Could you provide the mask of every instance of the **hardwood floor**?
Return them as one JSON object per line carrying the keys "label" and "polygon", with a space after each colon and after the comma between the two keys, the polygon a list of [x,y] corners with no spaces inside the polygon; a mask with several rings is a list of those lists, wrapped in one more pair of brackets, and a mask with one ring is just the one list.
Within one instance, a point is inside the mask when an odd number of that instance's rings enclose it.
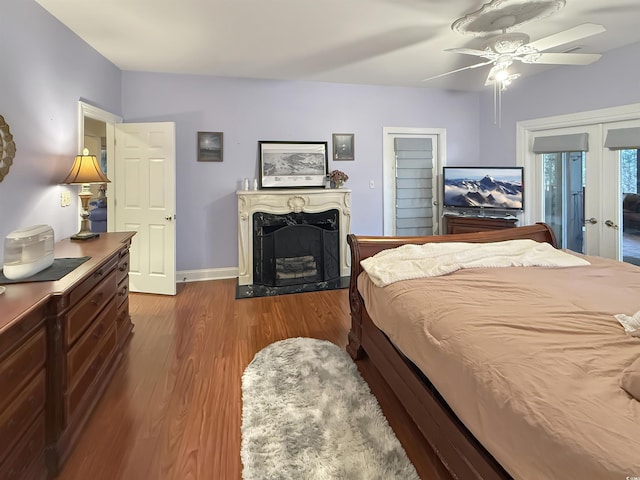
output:
{"label": "hardwood floor", "polygon": [[[130,294],[130,309],[135,329],[124,358],[104,396],[58,477],[65,480],[188,480],[233,480],[241,478],[240,444],[241,408],[241,374],[256,352],[272,342],[291,337],[303,336],[328,340],[345,348],[349,326],[348,290],[338,290],[242,300],[235,300],[235,279],[182,284],[176,297]],[[406,422],[406,413],[398,406],[396,398],[366,359],[358,362],[359,369],[370,384],[391,424],[423,479],[440,479],[446,476],[429,447],[417,440],[416,430]]]}

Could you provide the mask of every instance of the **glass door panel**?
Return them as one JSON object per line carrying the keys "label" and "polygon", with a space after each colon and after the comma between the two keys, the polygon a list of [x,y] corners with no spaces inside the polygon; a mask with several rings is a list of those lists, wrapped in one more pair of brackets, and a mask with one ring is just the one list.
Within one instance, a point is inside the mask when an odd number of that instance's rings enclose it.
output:
{"label": "glass door panel", "polygon": [[621,254],[620,256],[623,261],[637,265],[640,265],[640,197],[639,193],[640,181],[638,177],[638,164],[639,160],[638,149],[624,149],[619,151],[620,179],[620,191],[622,194],[622,235]]}
{"label": "glass door panel", "polygon": [[543,207],[544,221],[553,229],[560,247],[569,249],[577,252],[584,253],[584,221],[585,161],[585,152],[559,152],[555,153],[542,154],[543,168],[544,209]]}

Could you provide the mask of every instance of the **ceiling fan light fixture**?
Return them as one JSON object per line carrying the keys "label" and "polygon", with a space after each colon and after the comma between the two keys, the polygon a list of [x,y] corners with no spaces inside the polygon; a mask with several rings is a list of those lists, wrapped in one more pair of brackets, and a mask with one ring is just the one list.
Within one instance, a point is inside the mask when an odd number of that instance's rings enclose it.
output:
{"label": "ceiling fan light fixture", "polygon": [[507,80],[510,76],[510,75],[509,71],[505,69],[501,69],[496,72],[494,76],[494,81],[502,83]]}

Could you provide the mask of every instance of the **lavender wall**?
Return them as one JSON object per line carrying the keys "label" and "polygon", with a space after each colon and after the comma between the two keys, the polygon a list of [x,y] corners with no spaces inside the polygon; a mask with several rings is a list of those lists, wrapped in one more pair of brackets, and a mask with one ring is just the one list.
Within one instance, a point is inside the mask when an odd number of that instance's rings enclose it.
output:
{"label": "lavender wall", "polygon": [[[0,56],[2,63],[0,78],[0,113],[9,125],[18,151],[8,174],[0,184],[0,240],[13,230],[36,224],[50,224],[54,229],[56,238],[68,237],[78,229],[77,187],[58,186],[71,167],[74,156],[77,152],[78,100],[83,98],[109,111],[119,113],[121,93],[120,71],[59,22],[32,0],[3,0],[0,18]],[[60,191],[67,188],[72,190],[72,206],[60,208]],[[0,262],[4,253],[0,250]]]}
{"label": "lavender wall", "polygon": [[[332,162],[330,167],[345,170],[351,177],[347,186],[353,190],[353,231],[362,234],[382,233],[382,126],[447,128],[448,164],[487,164],[512,165],[515,161],[515,125],[516,121],[640,102],[640,91],[637,87],[640,66],[628,60],[639,57],[640,44],[605,53],[601,60],[588,67],[565,67],[518,80],[504,96],[502,129],[493,126],[492,93],[452,93],[439,90],[239,79],[129,72],[120,71],[31,0],[4,0],[0,24],[0,52],[3,63],[0,78],[0,112],[10,125],[17,147],[16,161],[0,187],[0,239],[13,229],[40,223],[52,224],[59,239],[77,231],[77,200],[74,187],[71,207],[59,207],[60,181],[68,171],[77,149],[77,102],[79,98],[132,121],[175,121],[177,136],[178,270],[234,267],[237,262],[235,192],[243,178],[257,176],[257,140],[314,140],[330,142],[333,132],[353,132],[356,136],[356,162]],[[196,131],[223,131],[225,135],[224,163],[196,163]],[[369,189],[369,180],[375,181],[376,189]]]}
{"label": "lavender wall", "polygon": [[640,64],[636,61],[640,56],[640,43],[607,52],[596,62],[587,66],[564,67],[516,80],[511,88],[503,94],[502,128],[493,125],[493,98],[491,92],[486,92],[482,95],[480,112],[480,149],[482,153],[480,162],[486,164],[511,165],[515,163],[516,153],[516,122],[526,120],[593,110],[636,103],[640,102],[639,80],[640,76]]}
{"label": "lavender wall", "polygon": [[[345,186],[352,189],[352,231],[361,234],[382,234],[382,128],[388,126],[447,128],[448,163],[471,164],[478,162],[478,125],[479,97],[477,93],[455,93],[424,89],[222,78],[131,72],[123,72],[122,114],[126,122],[171,121],[176,122],[177,174],[177,270],[237,267],[237,201],[235,193],[244,178],[257,177],[258,140],[327,141],[331,149],[331,133],[355,133],[355,162],[330,162],[329,168],[343,170],[351,177]],[[224,161],[220,163],[197,163],[196,158],[196,131],[224,131]],[[374,180],[376,187],[369,190],[369,180]]]}

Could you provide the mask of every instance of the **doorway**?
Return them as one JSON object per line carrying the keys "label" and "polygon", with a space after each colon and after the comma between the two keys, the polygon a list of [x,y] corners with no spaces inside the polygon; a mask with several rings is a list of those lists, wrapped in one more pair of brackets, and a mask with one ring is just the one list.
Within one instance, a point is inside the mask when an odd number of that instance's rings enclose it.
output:
{"label": "doorway", "polygon": [[440,232],[441,205],[439,201],[440,193],[440,169],[446,162],[446,129],[398,127],[383,127],[383,227],[384,235],[397,236],[434,235]]}
{"label": "doorway", "polygon": [[[106,231],[128,230],[138,232],[132,243],[129,276],[131,291],[136,292],[174,295],[176,291],[175,244],[175,202],[176,196],[175,173],[175,127],[173,123],[124,123],[121,117],[80,101],[78,123],[78,151],[83,151],[85,139],[92,143],[92,132],[98,132],[101,154],[103,151],[107,177],[111,180],[104,192],[106,199]],[[119,160],[116,146],[117,136],[120,153]]]}
{"label": "doorway", "polygon": [[[90,148],[90,153],[96,156],[101,163],[101,167],[106,167],[105,173],[112,183],[107,184],[105,192],[107,213],[106,218],[106,231],[115,231],[113,211],[114,213],[115,200],[114,195],[110,195],[114,188],[113,182],[115,177],[115,125],[123,121],[121,117],[81,101],[79,101],[78,132],[78,152],[82,152],[85,147]],[[86,139],[99,138],[93,143],[90,139],[90,145],[86,146]],[[98,193],[98,186],[91,186],[96,197]],[[98,157],[98,149],[100,154]]]}

